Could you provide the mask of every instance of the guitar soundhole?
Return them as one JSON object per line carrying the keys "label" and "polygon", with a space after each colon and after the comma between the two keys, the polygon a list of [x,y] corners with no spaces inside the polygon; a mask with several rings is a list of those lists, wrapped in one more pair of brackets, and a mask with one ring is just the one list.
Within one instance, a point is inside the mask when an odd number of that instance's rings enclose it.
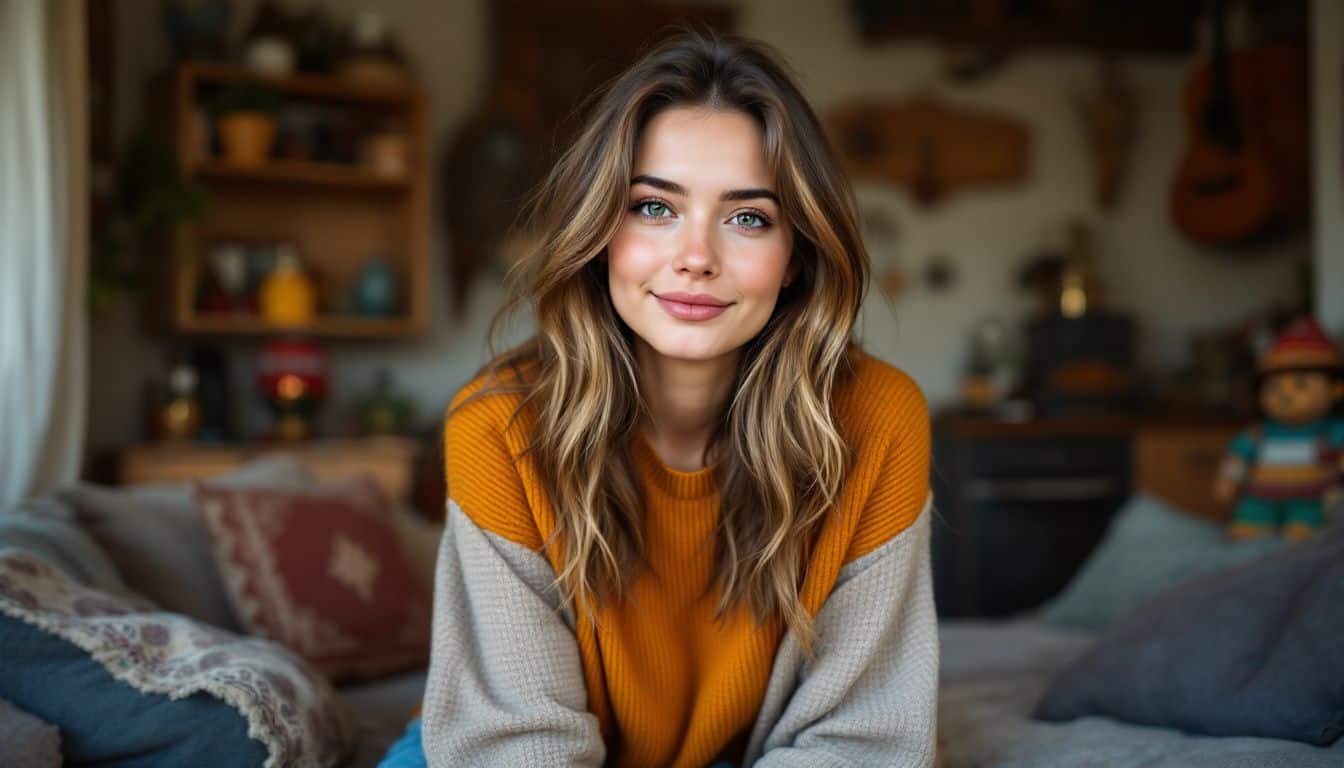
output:
{"label": "guitar soundhole", "polygon": [[1235,174],[1201,179],[1191,184],[1191,189],[1197,196],[1206,197],[1216,197],[1236,190],[1242,183],[1240,176]]}

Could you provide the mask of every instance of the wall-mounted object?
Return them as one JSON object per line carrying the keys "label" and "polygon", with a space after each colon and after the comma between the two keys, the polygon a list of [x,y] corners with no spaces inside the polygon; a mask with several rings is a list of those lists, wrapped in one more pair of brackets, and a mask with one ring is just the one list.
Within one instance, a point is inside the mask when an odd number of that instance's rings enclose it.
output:
{"label": "wall-mounted object", "polygon": [[916,200],[931,206],[946,195],[969,187],[1010,185],[1024,180],[1029,168],[1029,133],[1024,124],[1014,119],[984,111],[951,107],[922,96],[901,103],[855,103],[837,108],[828,115],[827,124],[842,164],[852,177],[881,180],[910,188]]}
{"label": "wall-mounted object", "polygon": [[1074,106],[1085,136],[1092,161],[1097,203],[1104,209],[1113,208],[1120,194],[1131,160],[1137,136],[1137,104],[1131,88],[1125,81],[1118,64],[1113,57],[1103,57],[1099,63],[1097,83],[1075,97]]}
{"label": "wall-mounted object", "polygon": [[1186,89],[1187,147],[1171,186],[1170,206],[1176,226],[1191,239],[1207,245],[1231,247],[1260,242],[1270,237],[1302,228],[1310,213],[1309,73],[1305,46],[1275,42],[1239,49],[1231,38],[1225,4],[1217,3],[1212,21],[1212,50],[1207,63],[1197,68]]}
{"label": "wall-mounted object", "polygon": [[881,206],[869,205],[861,209],[861,219],[862,233],[871,259],[876,285],[888,299],[894,300],[905,292],[908,282],[905,270],[899,260],[899,227],[894,216]]}
{"label": "wall-mounted object", "polygon": [[1188,52],[1193,46],[1191,23],[1198,14],[1202,0],[1056,0],[1033,2],[999,0],[896,2],[889,0],[850,0],[851,11],[861,39],[870,45],[924,40],[986,46],[1006,50],[1051,47],[1098,49],[1132,52],[1178,54]]}
{"label": "wall-mounted object", "polygon": [[930,292],[938,294],[947,293],[955,288],[958,280],[958,272],[955,264],[945,252],[936,252],[930,256],[923,266],[922,275],[925,286]]}
{"label": "wall-mounted object", "polygon": [[[179,185],[198,185],[213,201],[208,213],[174,228],[171,253],[157,260],[161,292],[168,300],[142,303],[152,330],[190,335],[268,336],[278,329],[257,314],[204,312],[197,299],[208,270],[210,244],[231,241],[257,245],[292,244],[303,254],[309,273],[320,278],[322,305],[305,332],[320,337],[396,339],[422,334],[429,324],[430,214],[430,148],[426,133],[427,106],[423,92],[413,85],[375,86],[330,76],[299,74],[286,77],[261,77],[238,66],[193,62],[176,67],[155,82],[153,115],[171,117],[164,133],[174,137],[174,151],[169,157],[182,169],[171,177]],[[218,95],[240,82],[259,83],[279,96],[281,133],[265,162],[254,167],[236,168],[214,152],[203,153],[191,120],[201,106],[215,103]],[[396,315],[362,316],[345,311],[350,288],[371,253],[385,254],[401,279],[402,291]],[[385,174],[357,161],[361,136],[393,130],[405,137],[407,162],[401,175]]]}

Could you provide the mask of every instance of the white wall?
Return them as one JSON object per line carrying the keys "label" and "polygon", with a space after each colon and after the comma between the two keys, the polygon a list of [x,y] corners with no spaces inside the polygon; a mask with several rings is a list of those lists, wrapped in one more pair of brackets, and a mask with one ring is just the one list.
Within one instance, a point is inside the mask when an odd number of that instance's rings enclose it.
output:
{"label": "white wall", "polygon": [[1080,215],[1095,224],[1094,248],[1112,305],[1137,314],[1142,335],[1141,364],[1146,368],[1175,366],[1183,360],[1190,332],[1226,326],[1274,299],[1293,295],[1293,259],[1307,257],[1307,240],[1281,245],[1259,260],[1231,261],[1187,243],[1168,222],[1167,187],[1182,151],[1184,129],[1180,103],[1188,62],[1163,58],[1131,60],[1123,67],[1140,100],[1140,137],[1125,193],[1116,208],[1104,215],[1096,208],[1084,140],[1074,118],[1070,98],[1096,76],[1094,58],[1074,53],[1037,53],[1013,59],[1004,70],[973,86],[954,86],[939,75],[937,52],[929,46],[862,48],[840,3],[745,2],[742,31],[774,43],[803,76],[805,88],[819,111],[850,98],[907,96],[926,90],[954,102],[995,109],[1024,121],[1031,127],[1034,157],[1029,181],[1005,190],[962,195],[929,212],[913,206],[905,194],[865,184],[859,194],[895,210],[905,233],[902,256],[907,264],[919,265],[934,251],[945,251],[960,267],[962,283],[957,293],[940,297],[916,290],[892,314],[880,299],[868,303],[867,343],[884,357],[909,369],[936,401],[953,394],[968,330],[984,314],[1018,318],[1030,299],[1011,292],[1012,279],[1024,256],[1050,237],[1068,217]]}
{"label": "white wall", "polygon": [[1315,293],[1316,313],[1323,324],[1338,338],[1344,335],[1344,114],[1340,108],[1344,96],[1344,4],[1334,0],[1313,0],[1311,12],[1313,57],[1313,118],[1315,233],[1314,256],[1317,278]]}
{"label": "white wall", "polygon": [[[1271,302],[1293,295],[1294,260],[1310,257],[1307,239],[1278,246],[1257,259],[1229,260],[1186,243],[1171,226],[1167,212],[1167,186],[1182,150],[1184,126],[1179,102],[1188,62],[1161,58],[1131,60],[1124,65],[1141,101],[1141,135],[1124,195],[1115,210],[1102,214],[1094,205],[1084,142],[1074,119],[1069,97],[1094,78],[1094,59],[1076,53],[1038,53],[1017,57],[1002,71],[973,86],[952,86],[939,75],[937,51],[930,46],[861,46],[843,0],[738,0],[739,31],[774,44],[800,74],[803,88],[820,111],[853,97],[897,98],[928,91],[953,102],[995,109],[1025,121],[1031,128],[1034,154],[1030,179],[1006,190],[960,194],[931,210],[917,209],[902,191],[875,184],[859,185],[862,204],[886,208],[903,232],[894,255],[913,272],[934,252],[943,252],[959,266],[960,280],[954,292],[934,296],[917,286],[892,310],[875,292],[864,311],[864,339],[871,351],[909,370],[936,404],[947,401],[955,392],[969,330],[981,317],[992,314],[1016,321],[1030,306],[1031,298],[1013,292],[1012,280],[1023,259],[1053,236],[1068,217],[1083,216],[1095,225],[1094,248],[1112,305],[1136,313],[1141,331],[1141,362],[1148,370],[1181,364],[1190,332],[1227,326]],[[380,367],[393,367],[401,384],[415,395],[425,416],[434,416],[484,358],[484,330],[502,295],[491,279],[478,284],[465,324],[452,325],[442,312],[442,275],[433,273],[435,323],[427,339],[403,345],[338,345],[333,348],[335,402],[351,399],[364,390]],[[386,0],[379,5],[412,57],[432,101],[431,135],[444,140],[483,93],[486,75],[484,0],[455,0],[431,4],[409,0]],[[138,116],[139,84],[167,59],[155,0],[121,0],[118,81],[122,129]],[[129,323],[108,324],[95,340],[94,376],[106,380],[106,401],[123,408],[158,358],[157,347],[139,338]],[[138,435],[139,413],[100,409],[95,402],[90,440],[94,445],[124,442]],[[327,5],[339,14],[370,5],[364,0],[328,0]],[[432,252],[439,258],[446,246],[436,217]]]}

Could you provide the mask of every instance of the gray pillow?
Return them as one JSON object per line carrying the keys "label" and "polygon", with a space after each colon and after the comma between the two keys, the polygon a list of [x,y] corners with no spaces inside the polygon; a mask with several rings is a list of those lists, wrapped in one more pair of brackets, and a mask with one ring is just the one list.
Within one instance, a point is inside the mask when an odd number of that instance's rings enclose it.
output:
{"label": "gray pillow", "polygon": [[432,594],[434,587],[434,573],[436,566],[439,545],[443,535],[443,524],[430,521],[411,508],[400,506],[393,510],[402,545],[410,565],[428,591]]}
{"label": "gray pillow", "polygon": [[10,549],[18,549],[37,555],[79,583],[125,596],[130,594],[117,569],[106,553],[74,520],[74,512],[69,506],[50,496],[44,496],[23,501],[11,510],[0,512],[0,552]]}
{"label": "gray pillow", "polygon": [[6,768],[61,768],[62,756],[60,749],[60,734],[57,728],[18,708],[0,698],[0,746],[0,756],[4,756]]}
{"label": "gray pillow", "polygon": [[1344,732],[1344,563],[1344,529],[1332,528],[1305,542],[1255,562],[1204,577],[1169,592],[1108,631],[1091,650],[1062,672],[1053,682],[1033,713],[1039,719],[1058,722],[1091,715],[1215,736],[1246,736],[1290,739],[1317,745],[1329,745]]}
{"label": "gray pillow", "polygon": [[1099,632],[1114,621],[1124,617],[1167,590],[1203,574],[1255,560],[1282,548],[1285,544],[1278,537],[1242,542],[1229,541],[1220,525],[1179,512],[1161,500],[1141,493],[1134,495],[1117,514],[1102,541],[1064,591],[1041,607],[1037,618],[1054,627]]}
{"label": "gray pillow", "polygon": [[[211,553],[210,536],[193,503],[189,483],[116,487],[80,484],[59,490],[54,495],[74,509],[76,521],[105,551],[128,586],[163,608],[236,632],[243,631],[233,613]],[[213,481],[223,485],[238,487],[304,488],[313,484],[313,478],[298,460],[286,454],[259,458]]]}

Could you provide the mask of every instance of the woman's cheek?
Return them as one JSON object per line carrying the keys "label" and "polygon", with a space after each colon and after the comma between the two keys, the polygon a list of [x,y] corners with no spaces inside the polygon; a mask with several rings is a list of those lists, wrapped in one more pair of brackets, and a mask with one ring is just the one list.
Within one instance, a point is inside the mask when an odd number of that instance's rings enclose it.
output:
{"label": "woman's cheek", "polygon": [[780,239],[772,239],[771,242],[762,243],[757,247],[744,250],[735,261],[738,266],[736,277],[737,284],[743,292],[759,297],[765,297],[776,294],[780,289],[787,267],[789,251],[788,244]]}

